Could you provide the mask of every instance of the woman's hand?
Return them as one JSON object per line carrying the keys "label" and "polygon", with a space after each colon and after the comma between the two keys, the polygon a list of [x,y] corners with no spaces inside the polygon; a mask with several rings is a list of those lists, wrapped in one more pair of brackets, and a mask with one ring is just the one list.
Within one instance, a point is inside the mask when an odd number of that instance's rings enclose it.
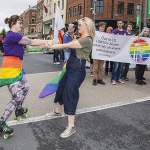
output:
{"label": "woman's hand", "polygon": [[52,40],[48,40],[45,42],[45,46],[50,49],[52,49],[53,43],[53,41]]}

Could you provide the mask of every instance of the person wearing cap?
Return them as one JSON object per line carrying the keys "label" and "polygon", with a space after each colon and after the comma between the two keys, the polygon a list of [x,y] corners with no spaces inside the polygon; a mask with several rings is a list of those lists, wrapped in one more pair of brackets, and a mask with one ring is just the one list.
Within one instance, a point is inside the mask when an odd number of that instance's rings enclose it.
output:
{"label": "person wearing cap", "polygon": [[[64,34],[63,39],[63,43],[68,43],[72,41],[73,40],[72,36],[74,32],[75,28],[74,24],[69,24],[68,27],[68,31]],[[67,61],[69,59],[71,51],[70,49],[64,49],[64,61]]]}

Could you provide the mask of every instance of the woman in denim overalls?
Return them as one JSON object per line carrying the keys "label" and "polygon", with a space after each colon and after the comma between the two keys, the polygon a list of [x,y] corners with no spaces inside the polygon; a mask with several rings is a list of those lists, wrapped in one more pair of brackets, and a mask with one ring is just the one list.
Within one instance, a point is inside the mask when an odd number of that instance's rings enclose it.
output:
{"label": "woman in denim overalls", "polygon": [[66,72],[60,82],[60,84],[57,90],[54,102],[56,103],[56,107],[54,112],[53,112],[47,115],[50,116],[59,116],[61,115],[62,107],[62,103],[64,106],[64,111],[68,116],[68,126],[64,132],[59,136],[63,138],[64,138],[68,137],[74,133],[76,132],[74,125],[75,115],[77,105],[79,98],[79,88],[84,80],[84,79],[86,75],[85,65],[86,63],[86,59],[88,59],[90,52],[92,48],[93,41],[91,40],[94,38],[95,32],[95,27],[93,21],[89,18],[85,17],[85,18],[80,19],[78,23],[78,29],[79,33],[83,34],[83,38],[78,39],[72,42],[64,44],[60,44],[52,45],[49,42],[46,46],[49,48],[54,49],[65,49],[70,48],[71,50],[71,54],[67,62],[66,71]]}

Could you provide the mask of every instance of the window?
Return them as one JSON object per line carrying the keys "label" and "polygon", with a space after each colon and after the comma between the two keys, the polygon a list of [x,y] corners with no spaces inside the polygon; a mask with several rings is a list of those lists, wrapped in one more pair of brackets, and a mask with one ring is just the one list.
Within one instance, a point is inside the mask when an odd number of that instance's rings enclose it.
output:
{"label": "window", "polygon": [[50,8],[49,11],[49,15],[51,15],[51,6],[48,8]]}
{"label": "window", "polygon": [[58,1],[58,7],[60,7],[60,1]]}
{"label": "window", "polygon": [[62,0],[62,9],[64,9],[64,0]]}
{"label": "window", "polygon": [[32,35],[35,31],[35,28],[33,27],[31,27],[31,33]]}
{"label": "window", "polygon": [[124,14],[124,2],[119,2],[118,0],[118,14]]}
{"label": "window", "polygon": [[32,17],[31,23],[34,24],[35,23],[35,19],[33,18]]}
{"label": "window", "polygon": [[54,14],[56,11],[56,3],[54,3]]}
{"label": "window", "polygon": [[[140,4],[137,4],[137,9],[136,13],[139,14],[140,14]],[[142,4],[141,6],[141,11],[142,9]]]}
{"label": "window", "polygon": [[78,7],[78,15],[81,15],[82,13],[82,4],[79,4]]}
{"label": "window", "polygon": [[127,14],[132,15],[134,14],[134,4],[132,3],[128,3]]}
{"label": "window", "polygon": [[[103,12],[104,0],[99,0],[95,1],[95,13],[102,13]],[[94,9],[94,0],[92,2],[92,6]],[[92,10],[92,12],[93,12],[93,11]]]}
{"label": "window", "polygon": [[35,16],[35,12],[32,12],[32,16]]}
{"label": "window", "polygon": [[73,16],[76,16],[76,6],[74,6],[73,9]]}
{"label": "window", "polygon": [[72,17],[72,8],[69,8],[68,18]]}

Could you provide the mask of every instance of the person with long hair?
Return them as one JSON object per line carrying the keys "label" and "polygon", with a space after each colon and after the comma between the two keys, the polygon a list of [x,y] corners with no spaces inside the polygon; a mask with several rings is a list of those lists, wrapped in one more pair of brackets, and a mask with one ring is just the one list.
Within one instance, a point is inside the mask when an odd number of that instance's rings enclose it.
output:
{"label": "person with long hair", "polygon": [[0,87],[8,85],[7,86],[12,96],[12,100],[8,103],[1,117],[0,118],[0,132],[4,132],[4,138],[8,138],[13,132],[13,128],[9,127],[6,123],[6,121],[14,109],[16,108],[15,113],[15,119],[20,120],[22,116],[27,117],[27,113],[28,109],[23,107],[22,106],[22,105],[27,94],[29,89],[29,86],[26,79],[24,74],[25,74],[22,68],[22,63],[24,51],[24,45],[43,46],[44,46],[47,41],[35,39],[36,40],[31,40],[28,38],[19,33],[21,31],[22,23],[22,18],[17,15],[14,15],[9,18],[5,18],[5,23],[9,25],[10,30],[8,31],[4,41],[4,53],[2,63],[0,70]]}
{"label": "person with long hair", "polygon": [[82,34],[82,38],[77,39],[69,43],[59,44],[52,45],[51,43],[47,43],[46,47],[53,49],[71,49],[71,53],[66,66],[66,71],[60,82],[60,84],[57,90],[54,101],[56,104],[55,108],[53,112],[49,114],[46,115],[49,116],[60,116],[62,112],[62,103],[64,106],[64,111],[66,115],[67,113],[68,119],[68,125],[66,129],[60,136],[62,138],[66,138],[75,133],[76,132],[74,123],[76,110],[79,98],[79,88],[84,80],[86,75],[86,66],[85,68],[86,63],[86,59],[88,59],[90,53],[92,48],[93,43],[93,39],[95,35],[95,27],[93,22],[90,18],[86,17],[81,19],[78,22],[78,32]]}
{"label": "person with long hair", "polygon": [[[146,79],[143,77],[144,75],[145,70],[147,66],[147,65],[140,64],[136,64],[135,72],[136,78],[136,84],[141,85],[146,84],[146,82],[142,80]],[[150,38],[150,29],[146,27],[144,29],[143,27],[142,33],[141,31],[140,37]]]}

